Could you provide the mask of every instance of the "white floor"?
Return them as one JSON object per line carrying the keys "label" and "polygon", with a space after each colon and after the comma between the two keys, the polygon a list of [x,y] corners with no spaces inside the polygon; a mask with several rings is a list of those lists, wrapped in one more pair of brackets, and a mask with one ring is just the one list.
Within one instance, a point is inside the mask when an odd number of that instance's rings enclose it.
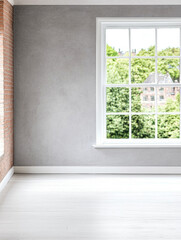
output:
{"label": "white floor", "polygon": [[67,240],[81,240],[85,239],[92,240],[156,240],[160,239],[181,240],[181,176],[130,176],[108,175],[14,175],[10,182],[0,195],[0,240]]}

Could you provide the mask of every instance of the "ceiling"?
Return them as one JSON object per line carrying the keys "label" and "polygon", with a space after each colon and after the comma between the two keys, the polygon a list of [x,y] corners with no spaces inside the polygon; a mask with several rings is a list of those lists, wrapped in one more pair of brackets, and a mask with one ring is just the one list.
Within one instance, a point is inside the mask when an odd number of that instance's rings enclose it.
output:
{"label": "ceiling", "polygon": [[7,0],[13,5],[181,5],[181,0]]}

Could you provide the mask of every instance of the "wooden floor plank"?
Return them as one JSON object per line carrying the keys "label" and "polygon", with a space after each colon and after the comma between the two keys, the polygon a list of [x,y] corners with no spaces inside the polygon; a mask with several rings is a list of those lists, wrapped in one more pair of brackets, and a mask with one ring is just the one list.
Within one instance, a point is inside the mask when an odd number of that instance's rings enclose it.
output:
{"label": "wooden floor plank", "polygon": [[54,240],[63,239],[76,240],[80,239],[95,240],[151,240],[165,239],[174,240],[181,240],[181,176],[134,176],[106,175],[57,175],[45,174],[35,175],[29,174],[17,175],[12,178],[7,186],[0,195],[0,240]]}

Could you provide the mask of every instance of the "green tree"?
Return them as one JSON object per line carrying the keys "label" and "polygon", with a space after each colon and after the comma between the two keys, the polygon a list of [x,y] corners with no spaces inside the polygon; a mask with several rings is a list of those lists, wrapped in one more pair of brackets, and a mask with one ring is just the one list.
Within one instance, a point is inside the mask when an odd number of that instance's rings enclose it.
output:
{"label": "green tree", "polygon": [[118,56],[118,52],[112,48],[112,47],[107,44],[106,47],[107,56]]}
{"label": "green tree", "polygon": [[[158,116],[158,138],[178,138],[180,137],[180,133],[179,128],[180,130],[180,115],[176,114],[177,115],[164,115]],[[165,105],[161,106],[158,108],[159,112],[179,112],[180,110],[180,95],[181,94],[177,93],[176,98],[176,100],[170,99],[172,98],[167,99],[167,101]]]}

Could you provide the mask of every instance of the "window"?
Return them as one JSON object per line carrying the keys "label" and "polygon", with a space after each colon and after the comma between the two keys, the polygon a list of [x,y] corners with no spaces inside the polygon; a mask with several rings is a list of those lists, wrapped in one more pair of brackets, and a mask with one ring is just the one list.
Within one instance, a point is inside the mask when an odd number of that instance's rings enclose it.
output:
{"label": "window", "polygon": [[143,101],[148,101],[148,96],[143,96]]}
{"label": "window", "polygon": [[171,95],[175,95],[175,87],[173,87],[172,90]]}
{"label": "window", "polygon": [[155,96],[151,96],[151,101],[155,101]]}
{"label": "window", "polygon": [[163,101],[164,100],[164,96],[162,94],[159,98],[160,101]]}
{"label": "window", "polygon": [[[97,137],[96,144],[101,147],[152,146],[156,147],[161,146],[181,146],[181,137],[180,118],[181,114],[180,107],[180,57],[180,36],[181,20],[176,19],[118,19],[110,18],[104,19],[98,18],[97,23],[97,133]],[[173,89],[175,87],[175,93],[173,96]]]}

